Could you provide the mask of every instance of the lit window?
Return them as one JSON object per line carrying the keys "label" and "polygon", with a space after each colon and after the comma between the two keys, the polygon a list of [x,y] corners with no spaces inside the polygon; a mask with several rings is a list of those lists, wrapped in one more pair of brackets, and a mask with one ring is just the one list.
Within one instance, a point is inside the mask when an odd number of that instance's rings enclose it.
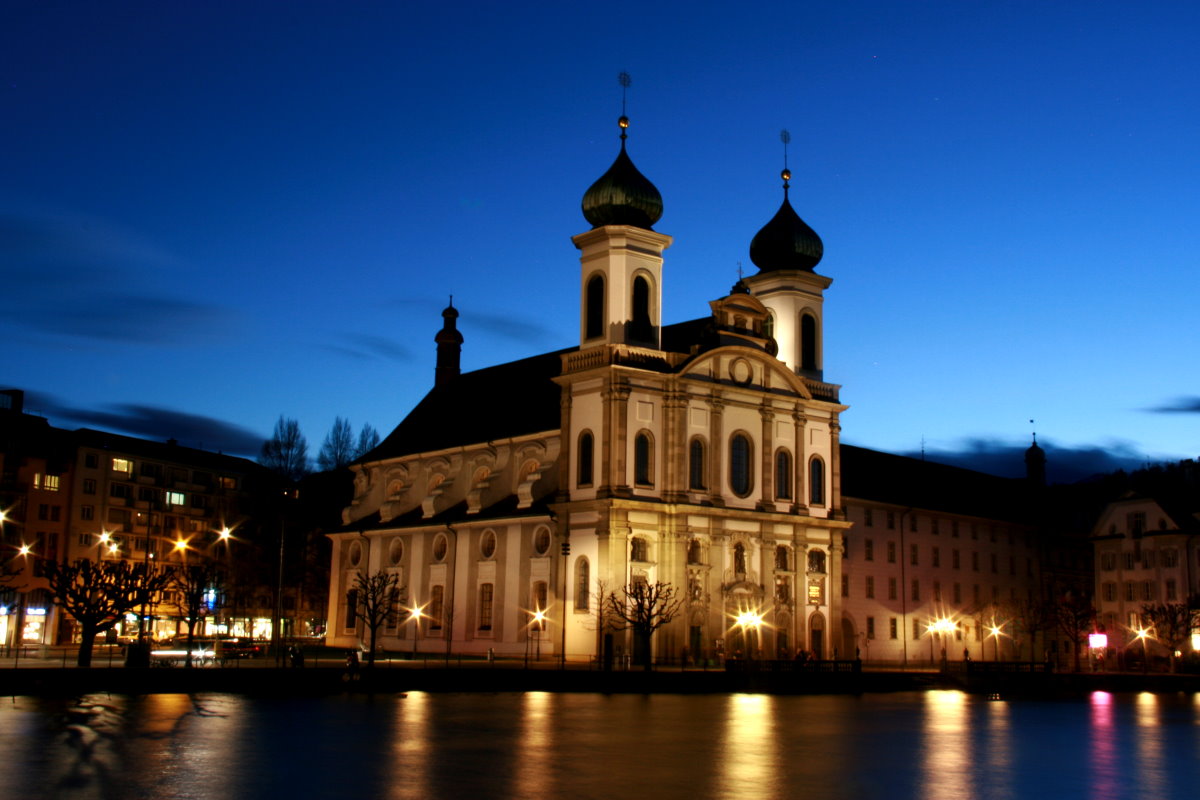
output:
{"label": "lit window", "polygon": [[184,493],[172,491],[166,491],[166,501],[168,505],[181,506],[186,505],[186,498]]}
{"label": "lit window", "polygon": [[480,585],[479,598],[479,623],[478,628],[482,631],[491,631],[493,622],[494,584],[490,583],[485,583]]}
{"label": "lit window", "polygon": [[120,458],[112,458],[112,469],[114,472],[118,472],[126,474],[131,474],[133,470],[132,462],[126,459]]}

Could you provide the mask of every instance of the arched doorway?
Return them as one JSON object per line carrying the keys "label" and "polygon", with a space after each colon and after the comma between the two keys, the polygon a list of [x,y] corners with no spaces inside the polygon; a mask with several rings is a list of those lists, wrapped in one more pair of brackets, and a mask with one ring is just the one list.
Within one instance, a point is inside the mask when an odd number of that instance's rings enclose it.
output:
{"label": "arched doorway", "polygon": [[823,660],[826,658],[825,651],[826,644],[825,637],[825,621],[822,613],[816,612],[810,618],[809,624],[810,634],[810,649],[815,660]]}

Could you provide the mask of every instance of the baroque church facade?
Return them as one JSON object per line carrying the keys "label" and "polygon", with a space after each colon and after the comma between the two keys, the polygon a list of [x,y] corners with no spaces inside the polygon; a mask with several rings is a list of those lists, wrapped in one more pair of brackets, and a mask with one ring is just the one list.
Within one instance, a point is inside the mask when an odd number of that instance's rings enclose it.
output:
{"label": "baroque church facade", "polygon": [[[679,615],[653,637],[656,661],[754,653],[786,658],[802,648],[821,658],[854,651],[842,618],[840,586],[844,518],[840,493],[838,387],[822,379],[823,292],[832,281],[814,272],[823,243],[790,206],[785,169],[783,205],[750,244],[758,274],[741,279],[730,294],[710,302],[710,316],[674,325],[661,323],[665,252],[673,239],[653,229],[663,210],[660,193],[634,166],[625,149],[627,118],[621,117],[621,147],[613,166],[583,195],[583,214],[592,228],[572,238],[581,255],[579,346],[461,375],[457,366],[462,340],[453,306],[443,311],[434,388],[380,446],[355,464],[355,492],[333,544],[328,641],[346,647],[364,639],[353,590],[356,575],[392,571],[401,587],[379,637],[385,650],[552,656],[574,661],[629,652],[635,643],[604,623],[605,596],[639,582],[669,584],[683,600]],[[470,400],[499,385],[520,398],[484,416]],[[752,631],[733,621],[747,612],[762,620]]]}

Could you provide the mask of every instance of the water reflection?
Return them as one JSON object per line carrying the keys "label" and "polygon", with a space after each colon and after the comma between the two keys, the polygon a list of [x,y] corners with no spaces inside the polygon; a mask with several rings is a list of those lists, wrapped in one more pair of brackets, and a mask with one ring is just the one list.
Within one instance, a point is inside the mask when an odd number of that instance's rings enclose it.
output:
{"label": "water reflection", "polygon": [[929,691],[926,696],[922,749],[923,759],[923,795],[934,800],[957,800],[974,796],[970,788],[969,774],[971,742],[966,694],[956,691]]}
{"label": "water reflection", "polygon": [[543,692],[529,692],[524,695],[520,716],[521,727],[516,743],[513,783],[515,790],[511,796],[530,798],[553,796],[552,760],[556,757],[554,746],[555,721],[550,712],[555,695]]}
{"label": "water reflection", "polygon": [[431,796],[428,786],[429,780],[428,770],[431,760],[428,724],[430,696],[422,692],[412,692],[398,699],[394,705],[396,721],[395,731],[391,744],[391,756],[389,768],[394,770],[395,779],[386,783],[390,800],[412,800]]}
{"label": "water reflection", "polygon": [[1137,796],[1153,798],[1169,795],[1168,776],[1163,749],[1163,733],[1160,716],[1159,700],[1157,696],[1144,691],[1137,696],[1135,707],[1135,719],[1137,728],[1135,736],[1137,754],[1135,780]]}
{"label": "water reflection", "polygon": [[777,784],[779,767],[776,748],[778,743],[775,715],[775,697],[768,695],[743,695],[728,696],[723,733],[718,777],[718,796],[728,798],[761,798],[764,790]]}
{"label": "water reflection", "polygon": [[1090,697],[1090,732],[1091,736],[1089,780],[1089,797],[1093,800],[1115,800],[1120,797],[1119,776],[1116,771],[1118,745],[1116,739],[1117,735],[1114,719],[1113,696],[1106,692],[1093,692]]}

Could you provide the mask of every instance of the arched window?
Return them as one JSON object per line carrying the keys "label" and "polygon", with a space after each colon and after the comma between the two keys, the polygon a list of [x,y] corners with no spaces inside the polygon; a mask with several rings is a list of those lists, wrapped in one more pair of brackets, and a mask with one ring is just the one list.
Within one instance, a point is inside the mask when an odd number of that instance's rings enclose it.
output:
{"label": "arched window", "polygon": [[750,493],[752,485],[751,472],[751,446],[748,437],[740,433],[733,436],[730,446],[730,487],[737,496],[745,497]]}
{"label": "arched window", "polygon": [[585,431],[580,434],[577,451],[577,485],[581,487],[590,486],[593,481],[594,451],[594,440],[591,431]]}
{"label": "arched window", "polygon": [[482,583],[479,588],[479,620],[478,629],[481,631],[492,631],[494,608],[494,584],[490,583]]}
{"label": "arched window", "polygon": [[639,276],[634,279],[632,290],[632,306],[631,337],[644,341],[652,338],[652,323],[650,313],[650,284],[643,276]]}
{"label": "arched window", "polygon": [[824,573],[826,570],[826,557],[824,551],[820,550],[811,550],[808,555],[808,571],[815,573]]}
{"label": "arched window", "polygon": [[705,486],[705,461],[704,444],[701,439],[697,438],[692,440],[689,446],[689,488],[693,490],[703,490]]}
{"label": "arched window", "polygon": [[801,349],[800,368],[806,370],[817,370],[817,340],[816,320],[813,315],[806,313],[801,316]]}
{"label": "arched window", "polygon": [[589,279],[586,287],[585,308],[585,339],[597,338],[604,335],[604,296],[605,292],[603,275],[596,275]]}
{"label": "arched window", "polygon": [[790,500],[792,496],[792,462],[790,453],[785,449],[781,449],[776,452],[775,465],[775,488],[776,498],[780,500]]}
{"label": "arched window", "polygon": [[789,568],[789,551],[786,546],[780,545],[776,547],[775,556],[775,566],[776,570],[787,571]]}
{"label": "arched window", "polygon": [[635,437],[634,456],[634,476],[636,485],[653,486],[653,452],[650,434],[646,432],[641,432]]}
{"label": "arched window", "polygon": [[770,339],[774,339],[775,318],[773,312],[768,311],[768,315],[764,321],[763,332],[764,338]]}
{"label": "arched window", "polygon": [[810,463],[810,505],[824,505],[825,501],[825,473],[823,461],[818,457],[813,457]]}
{"label": "arched window", "polygon": [[633,537],[630,542],[630,554],[631,561],[640,562],[648,562],[648,549],[646,540],[641,537]]}
{"label": "arched window", "polygon": [[688,543],[687,556],[687,564],[702,564],[702,548],[699,539],[693,539]]}
{"label": "arched window", "polygon": [[575,610],[586,612],[590,607],[590,564],[586,557],[581,556],[576,559],[575,580]]}

